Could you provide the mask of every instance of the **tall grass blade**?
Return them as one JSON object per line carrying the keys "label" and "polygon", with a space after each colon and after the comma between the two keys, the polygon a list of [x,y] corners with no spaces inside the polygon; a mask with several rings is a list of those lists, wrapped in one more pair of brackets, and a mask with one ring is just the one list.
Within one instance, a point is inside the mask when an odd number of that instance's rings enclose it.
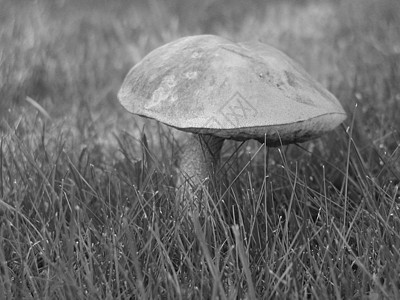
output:
{"label": "tall grass blade", "polygon": [[27,96],[25,99],[28,103],[29,103],[35,108],[45,117],[50,120],[52,119],[48,112],[37,102],[33,99]]}
{"label": "tall grass blade", "polygon": [[239,231],[239,226],[235,225],[231,227],[234,234],[236,247],[239,253],[239,257],[245,274],[246,280],[248,287],[248,299],[257,299],[256,295],[256,291],[254,285],[250,269],[249,259],[247,254],[245,253],[245,249],[243,245],[241,237]]}

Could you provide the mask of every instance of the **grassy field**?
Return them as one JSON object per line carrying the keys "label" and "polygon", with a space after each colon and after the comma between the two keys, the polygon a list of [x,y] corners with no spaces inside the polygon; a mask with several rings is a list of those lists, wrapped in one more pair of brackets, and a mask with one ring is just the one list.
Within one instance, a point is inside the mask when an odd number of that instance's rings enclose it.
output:
{"label": "grassy field", "polygon": [[[400,299],[400,48],[400,4],[398,0],[289,1],[233,0],[113,1],[29,1],[0,0],[0,297],[7,299],[384,299]],[[257,39],[280,48],[298,61],[339,99],[349,115],[343,126],[319,139],[302,144],[270,149],[253,141],[243,143],[227,142],[223,149],[220,176],[225,179],[210,190],[205,214],[201,216],[180,214],[178,194],[174,184],[182,135],[156,122],[132,116],[120,107],[116,94],[128,70],[152,49],[179,37],[202,33],[218,34],[238,41]]]}

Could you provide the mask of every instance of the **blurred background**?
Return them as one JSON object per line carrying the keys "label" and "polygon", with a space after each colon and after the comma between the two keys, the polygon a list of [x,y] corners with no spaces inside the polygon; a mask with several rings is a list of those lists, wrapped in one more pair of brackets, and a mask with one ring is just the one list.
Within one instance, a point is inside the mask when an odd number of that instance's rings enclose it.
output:
{"label": "blurred background", "polygon": [[121,130],[135,130],[139,125],[132,125],[132,116],[120,107],[116,95],[124,77],[130,68],[154,48],[183,36],[206,33],[220,35],[237,41],[259,40],[277,47],[299,62],[318,80],[336,95],[349,113],[353,111],[357,101],[361,136],[367,136],[373,139],[380,138],[400,127],[400,83],[400,2],[396,0],[339,0],[335,1],[289,0],[284,1],[240,0],[164,0],[117,0],[113,1],[87,0],[41,0],[34,1],[12,0],[0,0],[0,131],[4,132],[12,128],[22,127],[27,130],[35,124],[28,124],[30,119],[21,116],[41,114],[37,109],[25,100],[27,96],[43,107],[51,118],[51,124],[79,139],[90,140],[105,148],[112,139],[112,135]]}

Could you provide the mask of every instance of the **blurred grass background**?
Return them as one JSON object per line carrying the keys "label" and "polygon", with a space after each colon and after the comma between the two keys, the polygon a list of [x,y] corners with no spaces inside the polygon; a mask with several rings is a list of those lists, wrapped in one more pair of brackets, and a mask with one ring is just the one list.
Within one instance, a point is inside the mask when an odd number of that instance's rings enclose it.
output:
{"label": "blurred grass background", "polygon": [[[46,291],[45,276],[31,256],[37,241],[48,265],[54,261],[54,255],[61,255],[60,263],[53,266],[57,274],[53,279],[55,295],[86,298],[82,290],[89,290],[99,297],[122,298],[121,290],[137,295],[155,295],[167,288],[166,295],[179,295],[179,282],[196,285],[204,279],[182,269],[167,276],[190,276],[164,279],[163,267],[173,264],[170,260],[179,256],[171,245],[177,242],[189,267],[196,262],[198,249],[190,254],[193,236],[181,237],[175,224],[174,206],[165,202],[174,202],[173,182],[174,150],[180,147],[175,133],[155,122],[132,116],[120,107],[116,94],[128,70],[152,49],[182,36],[207,33],[221,35],[238,41],[259,40],[277,47],[299,62],[338,98],[350,116],[345,123],[348,135],[341,128],[320,139],[304,144],[307,151],[294,147],[271,151],[270,182],[266,185],[264,157],[260,154],[253,160],[249,159],[259,150],[257,143],[249,142],[237,151],[234,142],[225,146],[224,161],[231,157],[228,164],[229,180],[245,170],[232,188],[230,200],[243,207],[243,234],[257,241],[250,262],[258,294],[285,297],[301,291],[305,297],[361,297],[376,290],[379,295],[397,295],[399,246],[398,186],[400,178],[400,2],[396,0],[286,1],[194,0],[150,1],[0,0],[0,126],[1,146],[0,191],[3,243],[0,255],[3,288],[15,292],[22,287],[20,296],[35,292],[32,297],[40,298],[41,287]],[[342,268],[335,268],[317,253],[323,248],[307,249],[308,256],[291,260],[290,237],[295,239],[296,230],[282,227],[294,194],[299,198],[292,220],[306,242],[311,230],[334,250],[332,256]],[[85,253],[113,249],[117,243],[110,236],[127,236],[133,232],[127,243],[131,250],[121,250],[130,265],[115,261],[115,274],[122,275],[121,286],[102,273],[102,267],[96,265],[97,275],[89,279]],[[347,204],[352,218],[345,238],[353,248],[351,255],[345,252],[340,237],[332,228],[347,219],[340,212]],[[237,282],[243,291],[231,294],[243,297],[249,289],[234,255],[227,250],[226,261],[234,260],[237,274],[229,279]],[[333,202],[321,212],[327,218],[324,224],[298,225],[298,218],[313,219],[323,200]],[[264,226],[269,234],[279,233],[273,243],[254,236],[250,224]],[[232,242],[223,233],[224,223],[218,223],[214,213],[218,236],[213,238],[214,247]],[[293,271],[292,277],[286,277],[284,265],[293,263],[311,274]],[[89,247],[86,238],[93,229],[95,238],[103,246]],[[67,247],[70,239],[81,241],[79,251]],[[265,196],[270,216],[256,203]],[[215,292],[211,286],[192,295],[210,295]],[[210,276],[204,265],[196,267],[219,283],[223,280]],[[74,217],[87,233],[71,225]],[[61,293],[57,288],[67,282],[70,288]],[[388,280],[379,285],[371,274]],[[72,261],[83,263],[75,274]],[[12,280],[26,275],[33,276],[33,280]],[[99,282],[106,283],[106,292],[98,290]],[[261,270],[274,270],[277,277],[265,274]],[[103,261],[115,259],[108,251]],[[199,242],[205,258],[211,256]],[[301,181],[301,187],[296,189],[292,180]],[[332,231],[320,237],[321,228]],[[354,263],[353,253],[358,253],[360,260]],[[138,255],[132,249],[132,243],[137,243]],[[39,104],[47,113],[41,112],[33,103]],[[354,275],[352,262],[360,268]],[[236,214],[227,224],[237,223]],[[193,231],[200,232],[195,219]],[[171,212],[172,217],[154,211]],[[385,268],[378,264],[386,260]],[[305,286],[296,286],[296,280]]]}
{"label": "blurred grass background", "polygon": [[125,120],[130,117],[122,113],[115,96],[126,72],[147,53],[154,48],[179,37],[194,34],[211,33],[242,41],[256,39],[276,46],[298,61],[315,77],[338,96],[348,111],[352,111],[357,100],[365,117],[359,117],[366,123],[365,129],[370,128],[373,140],[387,133],[377,131],[381,128],[399,128],[399,120],[396,116],[399,100],[399,37],[398,20],[399,4],[394,0],[374,1],[370,0],[340,1],[230,1],[112,1],[12,1],[2,0],[1,27],[1,98],[0,109],[2,118],[13,122],[21,105],[26,105],[24,98],[29,96],[43,106],[56,121],[70,116],[71,125],[82,131],[81,124],[87,121],[87,114],[92,114],[93,126],[104,126],[99,132],[111,132],[116,120]]}

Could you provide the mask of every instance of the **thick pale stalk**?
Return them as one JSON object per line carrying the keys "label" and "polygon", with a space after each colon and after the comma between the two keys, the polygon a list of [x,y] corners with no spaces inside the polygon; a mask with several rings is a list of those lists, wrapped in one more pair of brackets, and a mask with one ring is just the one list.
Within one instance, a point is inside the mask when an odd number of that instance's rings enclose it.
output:
{"label": "thick pale stalk", "polygon": [[209,135],[192,134],[186,141],[185,145],[183,147],[183,151],[181,155],[179,164],[181,173],[178,182],[178,186],[187,183],[193,188],[205,183],[206,181],[215,177],[216,167],[220,158],[220,153],[224,140],[221,138]]}

